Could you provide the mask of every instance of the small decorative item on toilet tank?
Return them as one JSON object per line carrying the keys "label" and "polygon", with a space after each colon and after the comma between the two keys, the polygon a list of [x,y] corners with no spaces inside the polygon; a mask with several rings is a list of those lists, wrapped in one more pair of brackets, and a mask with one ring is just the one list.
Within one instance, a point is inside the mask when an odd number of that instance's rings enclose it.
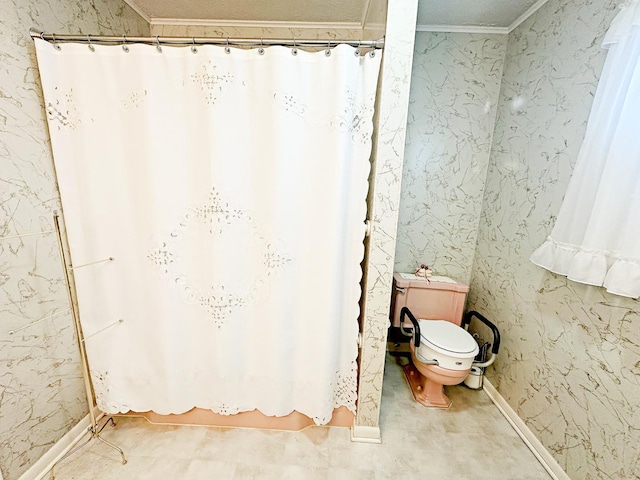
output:
{"label": "small decorative item on toilet tank", "polygon": [[423,277],[428,280],[428,278],[432,276],[433,272],[428,265],[422,264],[415,270],[415,275],[419,277]]}

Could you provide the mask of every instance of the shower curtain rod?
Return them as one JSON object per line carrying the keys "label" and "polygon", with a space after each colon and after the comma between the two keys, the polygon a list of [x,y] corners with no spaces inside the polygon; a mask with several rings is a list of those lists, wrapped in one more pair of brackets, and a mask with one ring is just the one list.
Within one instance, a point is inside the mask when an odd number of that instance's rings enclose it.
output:
{"label": "shower curtain rod", "polygon": [[266,39],[225,37],[221,38],[195,37],[167,37],[151,36],[147,37],[141,36],[107,36],[56,34],[47,34],[31,27],[30,34],[33,39],[38,38],[54,43],[79,42],[102,44],[126,44],[141,43],[153,45],[169,45],[181,46],[196,45],[251,46],[273,46],[310,47],[333,47],[343,43],[356,47],[380,49],[384,48],[384,39],[369,41],[347,40],[289,39]]}

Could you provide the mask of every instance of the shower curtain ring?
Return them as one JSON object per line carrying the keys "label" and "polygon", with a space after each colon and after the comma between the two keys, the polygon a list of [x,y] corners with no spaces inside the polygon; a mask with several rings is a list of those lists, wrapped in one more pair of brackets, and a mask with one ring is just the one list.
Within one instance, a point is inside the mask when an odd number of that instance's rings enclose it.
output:
{"label": "shower curtain ring", "polygon": [[261,37],[260,42],[260,48],[258,49],[258,53],[261,55],[263,55],[265,51],[263,47],[263,40]]}
{"label": "shower curtain ring", "polygon": [[297,46],[296,44],[296,40],[294,36],[293,41],[293,47],[291,51],[292,55],[296,56],[298,52]]}
{"label": "shower curtain ring", "polygon": [[55,34],[52,33],[52,40],[54,48],[59,51],[61,50],[61,46],[57,43],[55,38]]}
{"label": "shower curtain ring", "polygon": [[231,52],[229,40],[228,36],[226,39],[226,42],[225,53],[230,54]]}
{"label": "shower curtain ring", "polygon": [[330,42],[329,40],[327,47],[327,49],[325,51],[325,56],[329,57],[331,54],[330,46]]}
{"label": "shower curtain ring", "polygon": [[123,34],[123,43],[122,48],[127,54],[130,50],[127,44],[126,45],[127,40],[126,39],[126,35]]}
{"label": "shower curtain ring", "polygon": [[88,47],[91,52],[95,52],[95,48],[91,43],[91,41],[90,34],[87,34],[87,37]]}
{"label": "shower curtain ring", "polygon": [[156,39],[156,48],[159,53],[162,53],[162,48],[160,44],[159,37],[157,34]]}
{"label": "shower curtain ring", "polygon": [[198,51],[197,47],[196,46],[195,38],[193,36],[192,38],[192,44],[191,49],[192,53],[196,54]]}
{"label": "shower curtain ring", "polygon": [[357,58],[358,57],[360,56],[361,48],[361,40],[359,40],[357,49],[355,50],[354,54]]}

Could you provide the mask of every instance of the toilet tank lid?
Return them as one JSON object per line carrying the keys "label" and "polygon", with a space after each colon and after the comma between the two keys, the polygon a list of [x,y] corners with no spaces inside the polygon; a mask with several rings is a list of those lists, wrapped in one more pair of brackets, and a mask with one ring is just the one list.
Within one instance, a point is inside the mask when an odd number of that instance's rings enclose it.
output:
{"label": "toilet tank lid", "polygon": [[478,345],[474,338],[464,329],[450,322],[443,320],[419,320],[421,342],[426,344],[435,351],[454,357],[463,358],[475,357],[479,351]]}
{"label": "toilet tank lid", "polygon": [[395,272],[393,277],[397,287],[406,288],[418,288],[440,290],[446,290],[465,293],[469,291],[469,286],[458,282],[448,277],[440,276],[436,276],[430,277],[430,281],[427,282],[424,277],[419,277],[413,274]]}

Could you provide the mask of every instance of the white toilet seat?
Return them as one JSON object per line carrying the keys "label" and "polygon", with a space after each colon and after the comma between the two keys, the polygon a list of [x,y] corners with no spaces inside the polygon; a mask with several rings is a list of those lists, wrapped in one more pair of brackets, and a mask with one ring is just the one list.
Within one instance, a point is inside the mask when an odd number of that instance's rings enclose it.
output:
{"label": "white toilet seat", "polygon": [[465,370],[470,368],[474,358],[479,353],[479,348],[474,338],[464,329],[450,322],[443,320],[419,320],[420,332],[420,345],[415,352],[418,360],[427,363],[431,360],[437,360],[440,367],[455,370]]}

